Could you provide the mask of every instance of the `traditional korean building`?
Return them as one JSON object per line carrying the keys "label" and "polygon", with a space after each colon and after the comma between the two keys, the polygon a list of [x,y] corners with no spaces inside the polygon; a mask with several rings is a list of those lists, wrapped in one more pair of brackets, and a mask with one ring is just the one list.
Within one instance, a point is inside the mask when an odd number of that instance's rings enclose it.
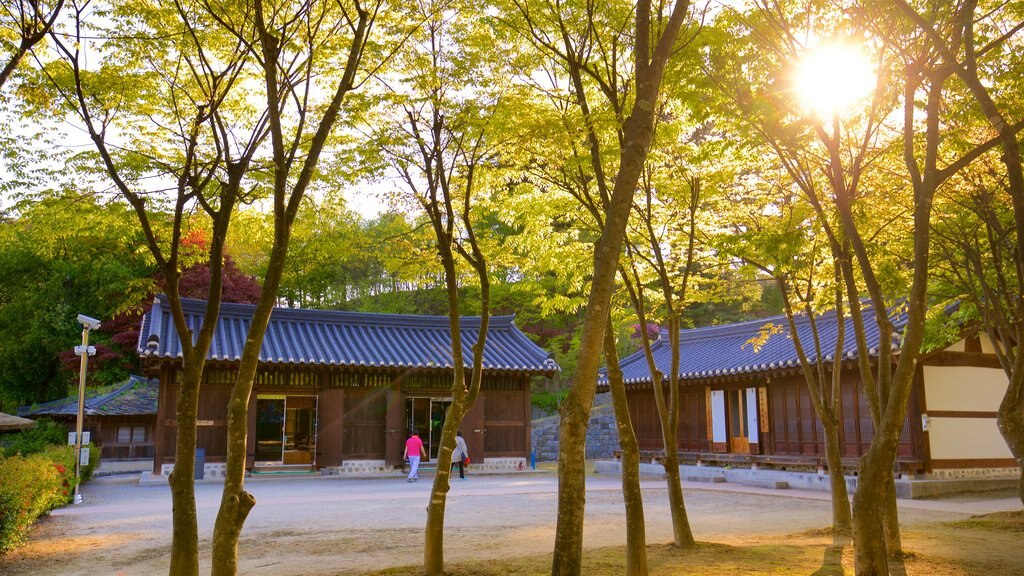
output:
{"label": "traditional korean building", "polygon": [[[84,407],[83,430],[90,432],[91,441],[101,449],[101,458],[108,461],[153,459],[158,390],[158,381],[132,375],[125,383],[99,390],[87,390]],[[70,431],[74,431],[78,412],[78,394],[64,398],[32,406],[21,407],[18,412],[21,416],[46,417],[66,425]]]}
{"label": "traditional korean building", "polygon": [[[431,459],[436,458],[453,375],[449,317],[381,314],[278,308],[273,310],[262,346],[259,369],[249,407],[247,468],[257,473],[287,470],[342,472],[373,472],[401,466],[404,443],[411,429],[418,430]],[[523,469],[530,452],[530,388],[533,377],[552,376],[559,366],[515,326],[513,316],[491,316],[485,345],[482,390],[461,426],[474,465],[497,469]],[[200,390],[197,448],[202,449],[206,474],[220,476],[226,456],[227,405],[254,306],[224,303]],[[154,473],[167,475],[174,462],[176,428],[176,399],[182,359],[180,343],[165,296],[160,295],[143,321],[139,346],[149,374],[159,379],[159,412],[157,416]],[[480,318],[463,317],[461,326],[466,362],[472,359],[470,347],[478,340]],[[197,333],[205,314],[206,301],[183,301],[187,324]]]}
{"label": "traditional korean building", "polygon": [[[683,330],[680,334],[680,413],[677,448],[684,462],[810,471],[825,466],[823,430],[815,412],[784,315],[743,323]],[[986,334],[974,331],[942,350],[925,355],[917,367],[898,451],[898,466],[903,473],[929,473],[941,477],[987,476],[1013,473],[1017,465],[996,427],[996,412],[1007,385],[1007,377],[1000,368]],[[852,321],[847,317],[843,352],[838,360],[833,357],[839,326],[834,314],[825,314],[816,321],[828,370],[841,369],[841,412],[840,443],[845,468],[852,473],[872,440],[873,427],[859,374]],[[641,449],[654,459],[664,450],[648,365],[642,350],[621,360],[631,416]],[[671,348],[665,331],[652,347],[657,366],[663,374],[670,373]],[[795,324],[812,363],[822,360],[813,356],[811,326],[806,316],[799,316]],[[873,364],[880,344],[897,348],[894,343],[881,343],[872,321],[867,335]],[[899,334],[905,325],[905,315],[892,318]],[[777,332],[756,346],[767,332]]]}

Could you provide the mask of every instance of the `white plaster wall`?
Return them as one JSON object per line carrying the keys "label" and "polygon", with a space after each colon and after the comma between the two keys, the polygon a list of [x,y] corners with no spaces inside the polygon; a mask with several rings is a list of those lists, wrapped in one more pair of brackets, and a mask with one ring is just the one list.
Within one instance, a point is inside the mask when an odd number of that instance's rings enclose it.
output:
{"label": "white plaster wall", "polygon": [[983,332],[979,334],[980,345],[981,344],[982,353],[989,354],[994,354],[995,350],[991,340],[987,333]]}
{"label": "white plaster wall", "polygon": [[726,442],[726,421],[725,392],[721,390],[713,390],[711,393],[713,442]]}
{"label": "white plaster wall", "polygon": [[927,411],[977,411],[996,412],[1006,390],[1008,380],[1002,369],[962,366],[923,366]]}
{"label": "white plaster wall", "polygon": [[759,440],[758,412],[757,393],[757,388],[746,388],[747,402],[747,420],[749,440],[752,443],[757,443]]}
{"label": "white plaster wall", "polygon": [[995,418],[930,418],[928,434],[932,459],[975,459],[1012,458],[1012,455],[998,431]]}
{"label": "white plaster wall", "polygon": [[965,352],[965,340],[961,340],[944,349],[946,351],[959,352]]}

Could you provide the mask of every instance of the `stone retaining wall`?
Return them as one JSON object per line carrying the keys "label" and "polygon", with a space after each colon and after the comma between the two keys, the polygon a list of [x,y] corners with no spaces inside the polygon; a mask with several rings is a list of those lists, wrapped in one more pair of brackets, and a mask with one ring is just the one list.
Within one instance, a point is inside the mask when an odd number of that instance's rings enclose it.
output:
{"label": "stone retaining wall", "polygon": [[[590,459],[611,458],[615,451],[619,450],[619,442],[613,409],[610,403],[609,393],[597,394],[587,431],[586,448],[586,457]],[[557,461],[559,446],[559,433],[560,417],[557,415],[533,421],[531,439],[534,452],[538,461]]]}

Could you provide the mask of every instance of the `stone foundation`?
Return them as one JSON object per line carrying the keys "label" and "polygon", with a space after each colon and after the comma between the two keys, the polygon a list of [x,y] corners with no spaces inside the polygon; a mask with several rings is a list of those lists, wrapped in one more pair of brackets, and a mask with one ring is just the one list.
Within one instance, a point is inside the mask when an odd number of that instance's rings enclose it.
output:
{"label": "stone foundation", "polygon": [[[813,473],[792,471],[706,466],[680,465],[680,473],[684,481],[699,482],[729,483],[756,487],[777,489],[788,488],[831,492],[830,476],[823,472]],[[925,498],[964,492],[980,492],[990,490],[1012,489],[1018,487],[1019,477],[1014,469],[991,469],[993,475],[956,476],[936,477],[932,474],[923,474],[896,478],[895,485],[898,498]],[[596,462],[596,471],[600,474],[621,474],[622,464],[617,459]],[[661,464],[643,463],[639,465],[641,475],[664,478],[665,470]],[[858,476],[846,475],[845,479],[848,491],[851,495],[857,490]],[[963,470],[949,470],[943,472],[952,473],[970,472]],[[1014,474],[1007,476],[1008,470]]]}
{"label": "stone foundation", "polygon": [[526,458],[519,458],[514,457],[510,458],[486,458],[481,464],[474,461],[468,467],[468,472],[478,472],[499,473],[523,471],[529,469],[528,463]]}
{"label": "stone foundation", "polygon": [[1019,478],[1020,470],[1016,468],[970,468],[968,469],[946,469],[934,470],[925,476],[926,478],[939,480],[954,479],[992,479]]}
{"label": "stone foundation", "polygon": [[387,473],[396,471],[394,467],[386,465],[385,460],[381,459],[379,460],[352,460],[344,461],[341,466],[330,467],[322,468],[320,472],[324,475],[359,476],[377,476]]}
{"label": "stone foundation", "polygon": [[[205,463],[204,468],[204,475],[203,479],[210,480],[223,480],[226,475],[226,463]],[[174,467],[174,464],[163,464],[161,467],[161,476],[166,479],[170,474]]]}

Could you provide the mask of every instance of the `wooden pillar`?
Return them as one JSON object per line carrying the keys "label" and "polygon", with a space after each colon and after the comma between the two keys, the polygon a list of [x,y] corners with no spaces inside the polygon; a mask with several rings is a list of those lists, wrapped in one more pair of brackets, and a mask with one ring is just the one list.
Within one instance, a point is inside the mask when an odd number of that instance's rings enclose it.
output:
{"label": "wooden pillar", "polygon": [[176,412],[176,387],[172,387],[171,381],[174,376],[174,372],[167,364],[162,362],[159,369],[158,403],[156,420],[154,430],[154,445],[153,472],[154,476],[159,476],[168,448],[165,439],[169,430],[168,420],[172,418]]}
{"label": "wooden pillar", "polygon": [[400,383],[394,383],[387,393],[387,404],[385,428],[385,461],[388,466],[402,466],[403,460],[404,443],[407,435],[405,427],[405,396],[401,390]]}
{"label": "wooden pillar", "polygon": [[257,442],[256,435],[256,424],[257,412],[256,405],[258,389],[254,386],[248,402],[247,417],[246,448],[246,469],[251,470],[254,466],[256,446]]}
{"label": "wooden pillar", "polygon": [[532,447],[532,440],[531,436],[532,428],[532,408],[530,388],[530,376],[522,376],[523,385],[524,417],[525,451],[523,455],[527,460],[527,465],[529,465],[530,455]]}
{"label": "wooden pillar", "polygon": [[485,444],[484,439],[485,434],[484,419],[484,407],[486,399],[486,391],[481,390],[475,402],[470,408],[463,420],[462,431],[469,453],[472,462],[483,463],[485,456],[484,448]]}

